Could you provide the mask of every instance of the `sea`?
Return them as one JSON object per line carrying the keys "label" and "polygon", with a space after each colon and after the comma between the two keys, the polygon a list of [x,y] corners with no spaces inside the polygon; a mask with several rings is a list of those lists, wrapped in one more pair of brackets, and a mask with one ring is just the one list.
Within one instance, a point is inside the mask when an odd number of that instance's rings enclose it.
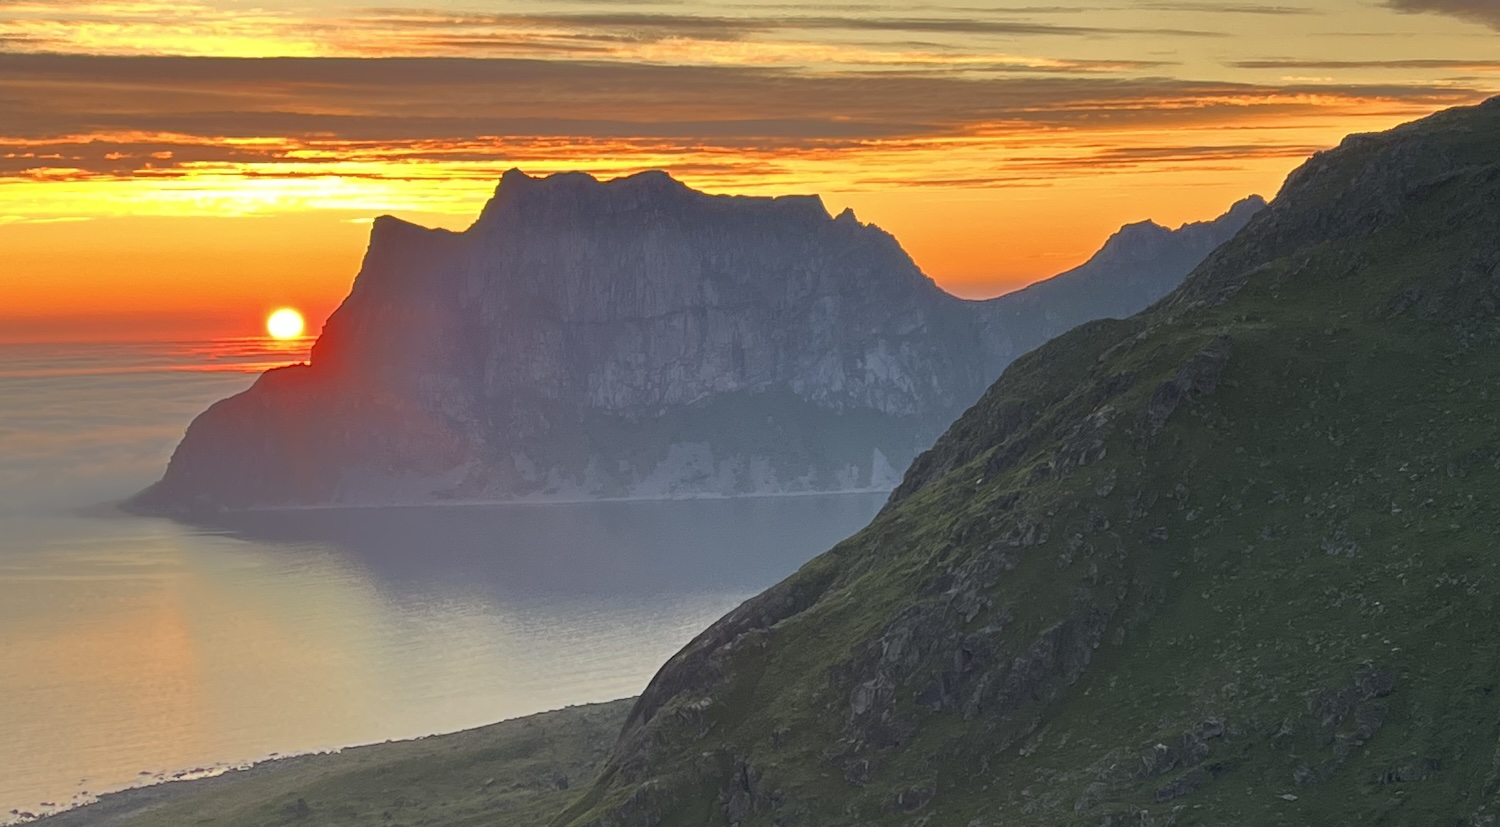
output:
{"label": "sea", "polygon": [[157,479],[189,421],[212,402],[246,389],[261,369],[307,359],[307,344],[248,339],[200,342],[0,344],[0,824],[75,806],[106,792],[171,779],[204,776],[267,758],[454,731],[540,711],[639,694],[660,665],[709,623],[869,522],[884,498],[869,494],[661,501],[285,510],[226,515],[206,524],[125,515],[111,505]]}

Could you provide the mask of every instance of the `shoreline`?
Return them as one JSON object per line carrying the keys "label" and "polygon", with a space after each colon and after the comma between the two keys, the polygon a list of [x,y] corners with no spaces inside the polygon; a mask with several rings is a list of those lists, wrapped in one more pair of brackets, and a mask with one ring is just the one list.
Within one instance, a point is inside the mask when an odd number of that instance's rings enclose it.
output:
{"label": "shoreline", "polygon": [[734,494],[705,493],[659,496],[590,497],[545,497],[514,499],[474,499],[381,503],[343,503],[259,506],[212,510],[208,509],[171,512],[136,512],[125,507],[130,498],[109,501],[78,509],[82,513],[105,510],[119,514],[141,517],[161,517],[173,519],[211,518],[216,516],[349,510],[353,511],[394,508],[428,508],[523,507],[600,504],[703,502],[715,502],[737,500],[853,496],[889,495],[895,488],[874,488],[807,491],[765,492]]}
{"label": "shoreline", "polygon": [[[275,754],[245,762],[182,770],[169,774],[164,771],[152,773],[148,781],[95,795],[89,800],[46,813],[34,813],[32,818],[19,818],[13,813],[0,814],[0,827],[43,825],[47,827],[115,827],[159,807],[192,795],[243,782],[294,770],[341,754],[347,751],[413,743],[472,733],[499,725],[567,711],[602,707],[636,700],[631,697],[566,706],[503,719],[459,730],[432,733],[406,738],[350,744],[335,748],[290,754]],[[192,777],[182,776],[198,772],[211,773]]]}
{"label": "shoreline", "polygon": [[185,770],[170,774],[159,772],[150,774],[149,781],[90,796],[90,800],[46,813],[36,813],[33,818],[20,818],[8,813],[0,827],[43,824],[53,827],[109,827],[147,811],[190,794],[279,771],[291,769],[310,760],[337,754],[344,750],[372,744],[356,744],[329,750],[270,756],[248,762],[205,769],[210,774],[193,777],[181,777],[196,770]]}

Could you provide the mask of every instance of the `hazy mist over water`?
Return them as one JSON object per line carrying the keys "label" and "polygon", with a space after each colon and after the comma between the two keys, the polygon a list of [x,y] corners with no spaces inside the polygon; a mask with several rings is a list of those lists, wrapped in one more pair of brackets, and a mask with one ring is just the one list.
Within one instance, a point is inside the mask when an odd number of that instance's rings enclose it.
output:
{"label": "hazy mist over water", "polygon": [[247,387],[258,367],[301,359],[306,351],[268,350],[257,341],[182,345],[0,345],[0,772],[0,814],[55,804],[179,771],[287,753],[454,730],[569,704],[636,694],[665,659],[708,623],[869,521],[883,498],[871,495],[658,502],[285,511],[230,515],[199,525],[121,515],[99,507],[155,480],[190,418],[215,400]]}

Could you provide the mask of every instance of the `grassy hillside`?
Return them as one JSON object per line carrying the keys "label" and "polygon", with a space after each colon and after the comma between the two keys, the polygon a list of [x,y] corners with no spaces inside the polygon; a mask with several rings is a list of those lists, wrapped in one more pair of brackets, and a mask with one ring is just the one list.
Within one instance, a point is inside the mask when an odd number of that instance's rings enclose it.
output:
{"label": "grassy hillside", "polygon": [[1129,321],[1091,323],[1021,359],[914,467],[886,510],[869,527],[711,627],[666,666],[639,701],[600,780],[553,822],[558,825],[732,825],[1495,824],[1500,769],[1500,317],[1500,100],[1375,136],[1357,136],[1294,173],[1276,202],[1160,305]]}
{"label": "grassy hillside", "polygon": [[421,825],[506,825],[510,827],[541,825],[585,788],[604,759],[632,701],[626,700],[553,711],[454,734],[347,749],[337,753],[286,759],[213,779],[167,784],[104,797],[98,804],[43,820],[44,827],[337,827],[343,825],[388,825],[398,827]]}

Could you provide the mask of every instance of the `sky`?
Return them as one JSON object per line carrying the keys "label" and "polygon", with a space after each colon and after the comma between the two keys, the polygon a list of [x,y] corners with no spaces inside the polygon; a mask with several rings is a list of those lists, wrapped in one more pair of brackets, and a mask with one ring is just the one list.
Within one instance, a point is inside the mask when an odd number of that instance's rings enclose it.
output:
{"label": "sky", "polygon": [[1119,225],[1148,218],[1169,226],[1212,218],[1249,193],[1273,195],[1288,171],[1349,133],[1373,131],[1500,93],[1500,3],[1490,0],[946,0],[936,3],[622,0],[406,0],[410,5],[222,0],[0,0],[0,341],[255,336],[269,310],[288,304],[303,309],[313,331],[340,302],[358,269],[372,217],[383,213],[458,230],[472,222],[508,167],[536,175],[579,169],[606,178],[657,168],[710,193],[819,193],[834,214],[846,207],[895,234],[920,266],[949,291],[972,298],[999,295],[1083,262]]}

